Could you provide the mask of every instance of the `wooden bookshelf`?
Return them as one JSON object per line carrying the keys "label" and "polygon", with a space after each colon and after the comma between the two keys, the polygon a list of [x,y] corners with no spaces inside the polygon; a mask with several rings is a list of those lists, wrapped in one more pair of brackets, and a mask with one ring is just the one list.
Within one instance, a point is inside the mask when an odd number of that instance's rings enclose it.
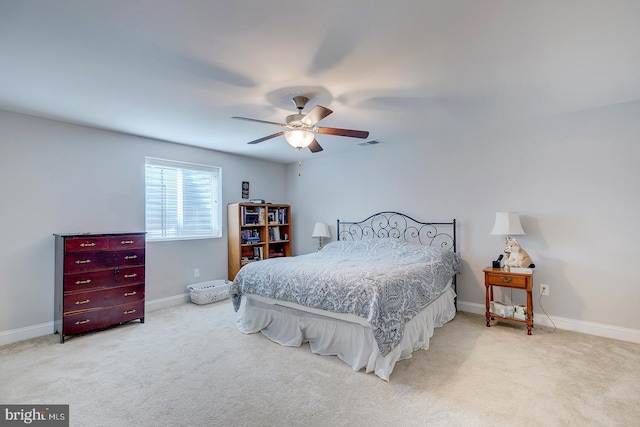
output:
{"label": "wooden bookshelf", "polygon": [[228,205],[228,280],[233,280],[241,267],[249,263],[271,258],[291,256],[291,213],[290,206],[285,204],[270,204],[237,203]]}

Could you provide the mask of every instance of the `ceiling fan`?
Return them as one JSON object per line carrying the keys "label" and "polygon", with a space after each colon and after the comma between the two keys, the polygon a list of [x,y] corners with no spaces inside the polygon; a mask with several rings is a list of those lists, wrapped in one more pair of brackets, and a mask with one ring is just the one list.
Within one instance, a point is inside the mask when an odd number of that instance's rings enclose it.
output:
{"label": "ceiling fan", "polygon": [[303,96],[296,96],[291,99],[298,110],[298,113],[287,116],[286,123],[281,123],[236,116],[231,118],[261,123],[271,124],[287,128],[288,129],[248,142],[248,144],[256,144],[283,135],[289,144],[294,147],[300,149],[308,147],[311,152],[315,153],[324,150],[315,138],[315,134],[324,134],[364,139],[368,137],[369,132],[365,131],[324,127],[315,126],[319,121],[330,115],[333,111],[325,107],[318,105],[313,108],[309,113],[303,115],[302,111],[310,98]]}

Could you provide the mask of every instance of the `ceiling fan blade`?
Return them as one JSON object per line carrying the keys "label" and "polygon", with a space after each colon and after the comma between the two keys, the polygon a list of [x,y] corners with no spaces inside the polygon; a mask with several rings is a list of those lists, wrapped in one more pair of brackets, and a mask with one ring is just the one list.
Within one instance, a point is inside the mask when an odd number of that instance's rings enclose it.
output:
{"label": "ceiling fan blade", "polygon": [[315,107],[301,119],[301,122],[307,125],[313,126],[321,120],[331,114],[333,111],[327,108],[318,105]]}
{"label": "ceiling fan blade", "polygon": [[286,126],[286,124],[276,122],[268,121],[261,120],[243,117],[239,117],[235,116],[231,118],[234,119],[238,119],[248,121],[256,122],[260,123],[271,124],[281,126]]}
{"label": "ceiling fan blade", "polygon": [[323,151],[323,149],[315,138],[314,139],[313,141],[308,147],[312,153]]}
{"label": "ceiling fan blade", "polygon": [[368,131],[355,130],[334,128],[322,127],[318,127],[316,131],[320,134],[326,134],[338,136],[343,136],[357,138],[366,139],[369,135]]}
{"label": "ceiling fan blade", "polygon": [[255,144],[280,136],[284,135],[284,131],[282,131],[271,135],[255,140],[248,142],[248,144]]}

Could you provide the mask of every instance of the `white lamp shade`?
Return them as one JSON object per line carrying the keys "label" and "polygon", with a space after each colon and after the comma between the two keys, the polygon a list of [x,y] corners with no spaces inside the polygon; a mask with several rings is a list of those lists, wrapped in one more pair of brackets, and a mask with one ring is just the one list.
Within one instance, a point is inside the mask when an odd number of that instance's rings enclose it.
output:
{"label": "white lamp shade", "polygon": [[490,234],[493,235],[524,235],[526,234],[521,225],[518,212],[497,212],[493,229]]}
{"label": "white lamp shade", "polygon": [[315,137],[313,132],[306,131],[300,130],[291,130],[284,133],[285,138],[290,145],[296,148],[305,148],[309,146],[313,141]]}
{"label": "white lamp shade", "polygon": [[319,222],[315,224],[314,229],[312,235],[313,238],[319,238],[317,237],[325,238],[329,238],[330,236],[328,224]]}

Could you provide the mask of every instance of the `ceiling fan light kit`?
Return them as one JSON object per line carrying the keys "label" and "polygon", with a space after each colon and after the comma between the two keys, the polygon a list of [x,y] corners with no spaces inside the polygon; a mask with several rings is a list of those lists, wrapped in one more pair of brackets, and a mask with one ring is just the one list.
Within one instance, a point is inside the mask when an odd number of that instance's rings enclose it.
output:
{"label": "ceiling fan light kit", "polygon": [[315,136],[313,132],[302,130],[292,130],[290,131],[286,131],[284,135],[286,140],[292,147],[300,149],[309,147],[315,138]]}
{"label": "ceiling fan light kit", "polygon": [[369,135],[369,131],[364,131],[345,129],[322,127],[315,127],[318,122],[334,112],[326,107],[318,105],[313,108],[309,113],[303,115],[302,111],[310,99],[305,96],[296,96],[291,99],[298,110],[298,113],[287,116],[286,123],[281,123],[261,120],[243,117],[231,117],[237,119],[280,126],[288,129],[248,142],[248,144],[255,144],[283,135],[288,143],[293,147],[300,149],[305,148],[309,148],[311,152],[315,153],[323,150],[315,137],[316,134],[326,134],[330,135],[366,139]]}

